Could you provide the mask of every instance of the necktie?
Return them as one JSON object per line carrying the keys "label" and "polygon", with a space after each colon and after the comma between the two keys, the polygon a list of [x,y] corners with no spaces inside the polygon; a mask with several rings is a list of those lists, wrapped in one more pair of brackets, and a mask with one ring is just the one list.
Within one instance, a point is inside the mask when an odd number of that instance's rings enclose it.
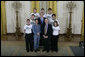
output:
{"label": "necktie", "polygon": [[45,25],[45,35],[47,32],[47,25]]}

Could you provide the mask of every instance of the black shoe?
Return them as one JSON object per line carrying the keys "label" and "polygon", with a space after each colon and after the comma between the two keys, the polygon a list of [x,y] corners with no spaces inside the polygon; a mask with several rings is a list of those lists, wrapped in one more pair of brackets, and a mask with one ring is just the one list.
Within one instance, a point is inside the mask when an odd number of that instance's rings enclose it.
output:
{"label": "black shoe", "polygon": [[37,52],[37,50],[34,51]]}
{"label": "black shoe", "polygon": [[28,49],[27,52],[29,52]]}
{"label": "black shoe", "polygon": [[30,51],[33,52],[33,50]]}
{"label": "black shoe", "polygon": [[58,50],[55,50],[55,52],[58,52]]}
{"label": "black shoe", "polygon": [[37,49],[37,51],[40,51],[40,49]]}
{"label": "black shoe", "polygon": [[46,50],[44,49],[41,51],[44,52]]}
{"label": "black shoe", "polygon": [[47,53],[49,52],[48,50]]}

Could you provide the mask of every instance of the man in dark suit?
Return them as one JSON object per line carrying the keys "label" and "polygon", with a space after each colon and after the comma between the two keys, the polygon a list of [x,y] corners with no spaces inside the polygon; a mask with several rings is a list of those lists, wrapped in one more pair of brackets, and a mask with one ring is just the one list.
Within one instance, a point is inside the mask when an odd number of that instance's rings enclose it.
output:
{"label": "man in dark suit", "polygon": [[44,21],[45,17],[43,17],[43,11],[42,13],[41,11],[40,16],[38,19],[40,25],[44,24],[45,22]]}
{"label": "man in dark suit", "polygon": [[43,27],[44,30],[42,31],[44,40],[43,43],[44,43],[44,47],[43,51],[47,50],[45,51],[49,52],[51,45],[51,41],[52,29],[52,25],[50,24],[48,24],[48,20],[49,19],[45,18],[45,23]]}
{"label": "man in dark suit", "polygon": [[46,23],[44,21],[45,17],[43,17],[43,11],[42,13],[41,11],[40,16],[38,19],[39,23],[41,27],[40,39],[40,45],[42,46],[43,45],[42,40],[43,42],[43,34],[42,33],[43,29],[43,25]]}

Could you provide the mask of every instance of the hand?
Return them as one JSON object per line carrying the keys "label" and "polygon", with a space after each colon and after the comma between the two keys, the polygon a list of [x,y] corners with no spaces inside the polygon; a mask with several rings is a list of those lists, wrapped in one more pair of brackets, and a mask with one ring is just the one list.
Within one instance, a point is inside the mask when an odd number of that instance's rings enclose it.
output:
{"label": "hand", "polygon": [[25,34],[23,36],[25,39]]}
{"label": "hand", "polygon": [[45,36],[45,38],[48,38],[48,36]]}
{"label": "hand", "polygon": [[45,38],[45,35],[42,36]]}
{"label": "hand", "polygon": [[48,36],[43,35],[44,38],[48,38]]}
{"label": "hand", "polygon": [[40,35],[40,33],[37,33],[37,35]]}

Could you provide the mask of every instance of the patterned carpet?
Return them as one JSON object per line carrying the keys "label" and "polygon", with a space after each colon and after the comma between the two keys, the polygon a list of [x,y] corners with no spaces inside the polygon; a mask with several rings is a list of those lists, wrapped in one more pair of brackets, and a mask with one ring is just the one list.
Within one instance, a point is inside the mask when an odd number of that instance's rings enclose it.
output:
{"label": "patterned carpet", "polygon": [[25,41],[1,41],[1,56],[75,56],[70,47],[71,46],[78,46],[79,45],[78,42],[59,42],[58,47],[59,47],[59,51],[57,53],[55,52],[51,52],[51,50],[48,54],[45,50],[45,52],[42,52],[42,48],[41,47],[40,51],[36,52],[26,52]]}
{"label": "patterned carpet", "polygon": [[74,55],[70,48],[68,47],[59,47],[59,51],[57,53],[55,52],[51,52],[51,50],[48,54],[46,51],[44,52],[43,53],[41,48],[40,51],[36,52],[26,52],[25,47],[23,46],[1,46],[1,56],[74,56]]}

